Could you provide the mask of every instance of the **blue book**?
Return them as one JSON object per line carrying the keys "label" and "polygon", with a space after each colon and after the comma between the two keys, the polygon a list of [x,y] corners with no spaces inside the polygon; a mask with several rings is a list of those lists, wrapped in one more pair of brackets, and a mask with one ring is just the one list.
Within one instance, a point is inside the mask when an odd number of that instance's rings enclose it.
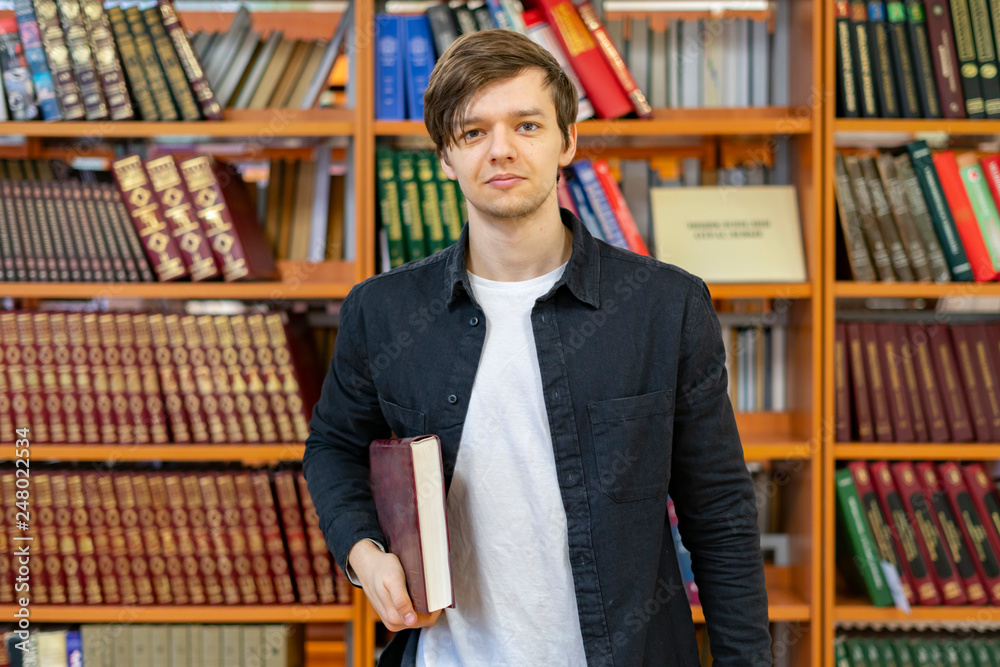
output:
{"label": "blue book", "polygon": [[406,47],[406,97],[407,117],[412,120],[423,120],[423,98],[435,61],[434,48],[431,36],[430,23],[426,15],[402,17],[404,22],[403,30]]}
{"label": "blue book", "polygon": [[71,630],[66,633],[67,667],[83,667],[82,641],[81,632],[78,630]]}
{"label": "blue book", "polygon": [[592,211],[599,224],[605,239],[612,245],[628,250],[628,244],[618,224],[617,219],[589,159],[582,159],[572,162],[571,166],[584,190]]}
{"label": "blue book", "polygon": [[600,240],[606,240],[598,222],[592,211],[583,187],[573,170],[569,169],[564,171],[571,198],[572,198],[580,218],[592,236]]}
{"label": "blue book", "polygon": [[505,12],[500,0],[485,0],[488,9],[498,29],[504,29],[513,30],[513,27],[508,16]]}
{"label": "blue book", "polygon": [[41,40],[34,10],[32,0],[15,0],[14,5],[15,15],[22,44],[28,64],[33,76],[36,101],[42,113],[44,120],[62,120],[62,114]]}
{"label": "blue book", "polygon": [[402,16],[380,14],[375,17],[376,56],[375,67],[375,118],[381,120],[404,120],[406,116],[406,108],[404,94],[404,74],[403,47],[404,41]]}

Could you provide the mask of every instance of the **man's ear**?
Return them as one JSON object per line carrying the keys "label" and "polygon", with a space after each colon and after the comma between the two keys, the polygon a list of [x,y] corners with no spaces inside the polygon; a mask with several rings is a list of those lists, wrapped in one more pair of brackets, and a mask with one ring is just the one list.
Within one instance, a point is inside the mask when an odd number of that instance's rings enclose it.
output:
{"label": "man's ear", "polygon": [[563,167],[568,166],[574,159],[577,147],[577,126],[575,123],[568,126],[568,137],[564,145],[562,153],[560,154],[559,165]]}
{"label": "man's ear", "polygon": [[446,175],[450,180],[457,181],[457,174],[449,162],[447,155],[447,149],[442,149],[440,156],[440,160],[442,168]]}

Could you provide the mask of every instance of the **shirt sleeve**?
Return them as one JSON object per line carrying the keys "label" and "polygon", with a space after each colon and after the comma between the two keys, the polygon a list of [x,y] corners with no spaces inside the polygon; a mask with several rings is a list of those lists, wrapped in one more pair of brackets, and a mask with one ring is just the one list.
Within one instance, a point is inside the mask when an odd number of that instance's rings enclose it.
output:
{"label": "shirt sleeve", "polygon": [[354,288],[342,304],[339,329],[331,365],[323,384],[321,396],[314,409],[303,459],[303,469],[326,542],[336,561],[347,571],[347,555],[354,544],[365,537],[383,545],[388,541],[380,528],[369,482],[368,444],[373,440],[388,437],[391,431],[382,414],[369,365],[362,307],[362,286]]}
{"label": "shirt sleeve", "polygon": [[724,348],[720,328],[707,287],[701,282],[689,297],[685,309],[677,382],[670,493],[674,501],[682,537],[692,556],[692,565],[708,627],[714,664],[720,667],[771,665],[771,642],[769,633],[767,600],[754,490],[745,462],[728,390]]}

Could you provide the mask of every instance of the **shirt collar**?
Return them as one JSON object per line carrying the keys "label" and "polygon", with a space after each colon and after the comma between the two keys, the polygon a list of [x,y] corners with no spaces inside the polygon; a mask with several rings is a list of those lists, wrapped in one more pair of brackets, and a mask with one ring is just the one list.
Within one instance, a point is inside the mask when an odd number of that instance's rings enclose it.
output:
{"label": "shirt collar", "polygon": [[[567,266],[562,276],[553,287],[550,294],[565,284],[573,295],[579,300],[595,308],[600,307],[600,249],[598,243],[578,218],[571,211],[560,207],[561,222],[572,231],[572,252]],[[468,246],[468,224],[466,224],[458,241],[446,251],[450,255],[447,259],[446,277],[449,297],[448,306],[463,294],[473,298],[466,271],[466,258]]]}

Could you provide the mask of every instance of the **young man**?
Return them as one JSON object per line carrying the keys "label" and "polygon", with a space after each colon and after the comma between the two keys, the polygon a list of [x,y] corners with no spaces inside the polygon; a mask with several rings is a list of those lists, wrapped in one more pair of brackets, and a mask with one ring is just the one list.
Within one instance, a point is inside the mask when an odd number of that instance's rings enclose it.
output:
{"label": "young man", "polygon": [[[716,666],[771,665],[766,596],[754,498],[728,396],[720,328],[705,283],[680,269],[597,242],[574,216],[557,206],[557,171],[570,163],[576,151],[576,92],[554,58],[527,38],[510,31],[485,31],[461,37],[438,61],[425,96],[425,121],[449,177],[457,180],[468,202],[469,222],[459,242],[438,254],[364,281],[344,300],[334,358],[313,418],[304,460],[305,474],[331,551],[396,635],[379,664],[428,666],[492,665],[697,665],[695,631],[667,524],[667,494],[674,498],[685,544],[690,548]],[[442,443],[456,606],[423,618],[414,613],[398,558],[387,553],[368,485],[368,442],[391,433],[403,437],[434,433]]]}

